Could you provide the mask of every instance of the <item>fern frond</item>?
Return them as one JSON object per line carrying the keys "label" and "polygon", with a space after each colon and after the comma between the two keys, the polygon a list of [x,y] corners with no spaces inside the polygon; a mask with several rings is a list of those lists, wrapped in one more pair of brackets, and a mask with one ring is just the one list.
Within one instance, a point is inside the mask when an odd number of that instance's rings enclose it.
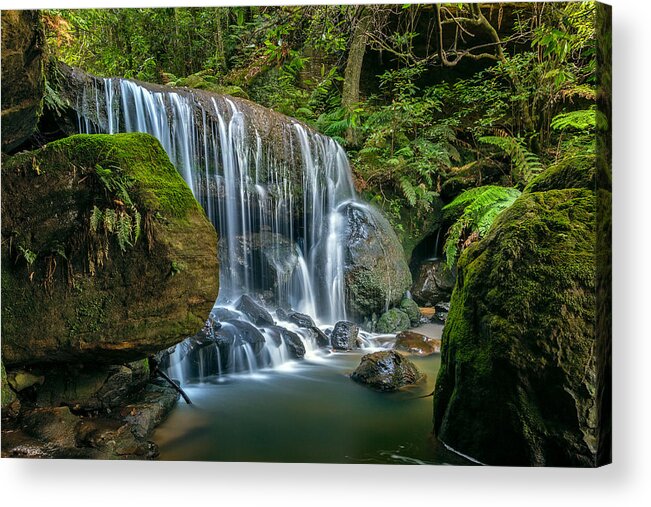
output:
{"label": "fern frond", "polygon": [[115,231],[117,222],[117,216],[115,210],[111,209],[106,209],[103,214],[103,222],[104,228],[107,232],[111,233]]}
{"label": "fern frond", "polygon": [[408,178],[403,176],[399,181],[402,192],[410,206],[415,206],[417,202],[416,190]]}
{"label": "fern frond", "polygon": [[132,232],[132,219],[128,214],[124,213],[120,213],[118,217],[116,234],[118,242],[120,248],[124,253],[126,250],[126,246],[132,246],[131,240]]}
{"label": "fern frond", "polygon": [[89,223],[90,229],[93,233],[97,233],[97,232],[102,224],[103,220],[103,212],[96,206],[94,206],[91,214]]}
{"label": "fern frond", "polygon": [[514,165],[516,179],[522,180],[525,184],[535,175],[543,171],[543,166],[538,156],[527,150],[520,139],[514,137],[501,135],[494,136],[484,136],[479,138],[480,142],[494,146],[498,148],[511,158]]}
{"label": "fern frond", "polygon": [[557,130],[564,130],[569,128],[581,131],[594,130],[596,123],[596,109],[587,109],[558,114],[552,119],[551,124],[552,129]]}

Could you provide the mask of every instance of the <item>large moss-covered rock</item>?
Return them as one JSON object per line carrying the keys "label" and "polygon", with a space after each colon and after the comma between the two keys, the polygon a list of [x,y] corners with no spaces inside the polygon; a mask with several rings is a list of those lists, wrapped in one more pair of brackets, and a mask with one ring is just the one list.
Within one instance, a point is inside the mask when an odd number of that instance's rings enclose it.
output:
{"label": "large moss-covered rock", "polygon": [[347,307],[355,317],[363,317],[380,312],[385,308],[399,303],[405,293],[411,287],[411,274],[405,259],[402,247],[388,221],[376,210],[371,207],[351,202],[344,210],[344,215],[347,222],[346,229],[345,279],[347,298]]}
{"label": "large moss-covered rock", "polygon": [[27,11],[6,10],[1,13],[2,23],[2,76],[1,83],[2,99],[1,110],[2,138],[2,151],[9,151],[21,145],[35,131],[42,108],[42,102],[45,86],[42,54],[45,42],[42,24],[38,11]]}
{"label": "large moss-covered rock", "polygon": [[413,363],[395,351],[392,350],[388,351],[380,351],[365,355],[361,359],[360,365],[355,369],[351,375],[351,379],[357,382],[368,386],[380,391],[394,391],[406,386],[417,383],[424,378],[422,374]]}
{"label": "large moss-covered rock", "polygon": [[213,227],[156,139],[148,135],[136,133],[115,135],[77,135],[54,142],[37,151],[22,153],[11,158],[2,166],[2,355],[6,366],[47,362],[98,362],[113,364],[135,360],[172,345],[201,329],[218,293],[217,237]]}
{"label": "large moss-covered rock", "polygon": [[488,464],[505,465],[594,466],[598,427],[595,391],[595,230],[596,202],[594,193],[584,189],[565,189],[524,194],[496,220],[486,238],[465,250],[459,261],[457,282],[452,297],[450,312],[443,334],[442,357],[434,401],[434,429],[440,439],[455,449]]}

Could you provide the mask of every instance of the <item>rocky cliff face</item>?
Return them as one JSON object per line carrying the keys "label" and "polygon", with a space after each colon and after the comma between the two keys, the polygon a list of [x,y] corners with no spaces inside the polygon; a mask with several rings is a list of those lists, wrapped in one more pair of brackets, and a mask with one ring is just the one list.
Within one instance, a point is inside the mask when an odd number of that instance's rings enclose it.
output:
{"label": "rocky cliff face", "polygon": [[156,140],[145,134],[79,135],[51,143],[39,150],[16,155],[2,165],[2,187],[2,353],[5,366],[67,362],[89,362],[110,364],[138,359],[170,346],[201,329],[217,296],[218,288],[217,241],[215,230]]}
{"label": "rocky cliff face", "polygon": [[45,86],[43,67],[44,34],[38,11],[17,11],[7,10],[2,12],[2,78],[1,82],[2,100],[1,111],[2,135],[2,151],[10,151],[21,145],[35,131],[42,108],[42,102]]}
{"label": "rocky cliff face", "polygon": [[442,341],[442,363],[437,382],[434,403],[434,429],[440,439],[455,449],[488,464],[499,465],[596,466],[598,435],[595,344],[596,198],[592,188],[563,188],[569,186],[590,187],[585,168],[554,167],[539,178],[530,188],[542,191],[526,192],[497,219],[487,236],[463,254],[458,265],[458,276]]}

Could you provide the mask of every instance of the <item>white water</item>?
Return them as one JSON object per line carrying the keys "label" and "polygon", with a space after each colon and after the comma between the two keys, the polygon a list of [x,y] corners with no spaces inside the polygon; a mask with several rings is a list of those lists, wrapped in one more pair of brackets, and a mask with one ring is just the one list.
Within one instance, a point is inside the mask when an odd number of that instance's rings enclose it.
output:
{"label": "white water", "polygon": [[[260,135],[235,102],[226,97],[213,97],[209,102],[197,100],[192,94],[169,91],[153,91],[134,82],[122,79],[97,79],[87,85],[77,105],[80,132],[92,133],[145,132],[157,138],[219,232],[220,292],[216,305],[229,305],[243,294],[273,294],[271,304],[287,306],[313,317],[318,324],[332,324],[347,317],[344,271],[345,219],[340,210],[353,201],[363,207],[357,200],[346,155],[337,142],[290,120],[281,132],[283,156],[277,157],[278,147],[265,145]],[[256,354],[247,342],[232,348],[228,363],[234,371],[254,371],[261,367],[276,366],[287,361],[288,354],[284,342],[280,348],[267,344],[264,352]],[[313,352],[317,346],[299,329],[292,329],[300,334],[308,354]],[[172,369],[177,378],[185,378],[182,364],[175,364]],[[222,359],[217,346],[218,374],[222,373]],[[207,374],[203,365],[199,373],[202,378]]]}

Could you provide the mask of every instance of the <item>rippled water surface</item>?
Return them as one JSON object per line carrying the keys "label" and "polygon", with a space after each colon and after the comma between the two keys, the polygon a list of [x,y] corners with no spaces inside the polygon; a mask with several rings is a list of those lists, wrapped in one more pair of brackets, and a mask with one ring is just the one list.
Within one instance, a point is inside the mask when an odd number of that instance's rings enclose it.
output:
{"label": "rippled water surface", "polygon": [[262,461],[277,462],[376,463],[416,464],[471,464],[447,450],[431,437],[432,397],[417,398],[432,392],[441,357],[411,358],[427,376],[426,381],[406,391],[394,393],[380,393],[351,381],[348,375],[359,363],[362,352],[335,353],[327,357],[314,355],[304,361],[289,363],[279,369],[259,372],[253,375],[231,375],[213,382],[184,386],[194,404],[188,406],[181,401],[167,419],[155,432],[154,439],[160,447],[160,460]]}

